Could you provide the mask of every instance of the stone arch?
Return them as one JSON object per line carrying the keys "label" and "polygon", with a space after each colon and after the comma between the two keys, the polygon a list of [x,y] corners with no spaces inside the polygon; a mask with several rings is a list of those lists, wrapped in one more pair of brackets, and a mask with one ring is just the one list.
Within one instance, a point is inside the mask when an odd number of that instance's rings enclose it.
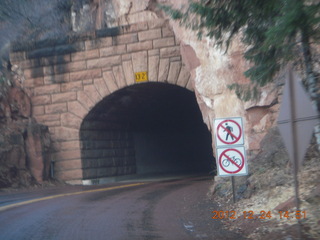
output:
{"label": "stone arch", "polygon": [[[82,122],[91,109],[103,99],[113,93],[128,86],[130,86],[141,83],[134,83],[134,73],[132,69],[131,61],[123,61],[122,65],[114,67],[112,71],[106,71],[101,78],[93,79],[93,84],[85,86],[83,90],[77,92],[77,101],[67,102],[68,112],[66,113],[62,113],[60,119],[61,123],[61,127],[55,129],[56,140],[62,141],[58,148],[63,149],[63,146],[73,145],[70,148],[60,151],[54,155],[54,159],[60,159],[55,162],[55,176],[62,180],[67,180],[71,183],[79,183],[79,180],[83,178],[82,166],[81,155],[80,127]],[[150,71],[153,75],[149,76],[150,82],[160,82],[175,85],[191,90],[191,85],[190,74],[180,62],[175,62],[171,63],[167,62],[161,64],[160,61],[155,64],[159,64],[159,68],[164,68],[164,72],[162,73],[158,71]],[[130,70],[124,71],[124,67]],[[69,180],[73,178],[78,180]],[[153,81],[151,80],[159,80],[160,81]]]}
{"label": "stone arch", "polygon": [[[148,154],[148,158],[154,159],[158,169],[165,171],[177,171],[177,165],[180,160],[179,171],[199,171],[205,168],[209,171],[209,164],[212,160],[211,135],[203,123],[200,112],[193,93],[184,87],[166,82],[147,82],[145,83],[133,84],[119,89],[109,94],[98,102],[88,113],[83,120],[80,130],[81,152],[83,175],[86,183],[109,177],[154,171],[156,169],[150,169],[150,162],[146,163],[146,156],[141,156]],[[151,141],[146,149],[153,149],[147,153],[141,150],[140,143],[141,139],[149,139],[144,141]],[[194,165],[191,170],[191,158],[197,161],[198,167]],[[185,147],[192,142],[191,136],[196,139],[190,146]],[[159,158],[167,160],[159,164]],[[178,114],[173,114],[173,110],[178,112],[182,111]],[[206,134],[206,139],[202,136]]]}

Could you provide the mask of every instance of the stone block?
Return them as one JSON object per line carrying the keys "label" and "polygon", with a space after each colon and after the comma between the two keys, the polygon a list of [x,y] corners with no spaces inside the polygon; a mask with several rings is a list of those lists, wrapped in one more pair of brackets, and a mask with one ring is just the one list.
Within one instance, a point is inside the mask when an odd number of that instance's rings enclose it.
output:
{"label": "stone block", "polygon": [[26,60],[19,61],[18,65],[23,69],[32,68],[36,68],[40,67],[40,63],[39,59],[31,59],[29,60],[30,59]]}
{"label": "stone block", "polygon": [[117,84],[119,88],[122,88],[126,86],[126,80],[124,74],[124,72],[121,65],[117,66],[116,66],[112,68],[113,73],[114,77],[117,81]]}
{"label": "stone block", "polygon": [[160,54],[160,50],[158,49],[153,49],[148,51],[148,55],[149,57],[152,56],[159,55]]}
{"label": "stone block", "polygon": [[139,72],[147,71],[148,69],[148,64],[147,51],[139,51],[141,52],[132,53],[132,57],[133,69],[134,73]]}
{"label": "stone block", "polygon": [[83,90],[83,86],[82,81],[77,81],[73,82],[65,83],[61,84],[61,92],[78,91],[79,91]]}
{"label": "stone block", "polygon": [[56,127],[61,126],[61,124],[60,120],[56,121],[46,121],[42,122],[43,124],[49,127]]}
{"label": "stone block", "polygon": [[172,47],[169,47],[160,49],[160,57],[162,58],[166,58],[180,56],[180,46],[176,46]]}
{"label": "stone block", "polygon": [[84,87],[84,93],[92,100],[93,104],[95,104],[101,101],[102,99],[102,98],[98,92],[97,91],[97,90],[94,85],[87,85],[85,86]]}
{"label": "stone block", "polygon": [[[53,157],[53,161],[56,163],[62,161],[74,159],[81,159],[81,151],[78,149],[74,149],[76,150],[71,150],[61,151],[54,153],[52,157]],[[65,168],[68,169],[72,169],[70,168]],[[76,168],[78,167],[74,167],[72,168]]]}
{"label": "stone block", "polygon": [[173,37],[174,35],[174,34],[173,30],[169,27],[163,27],[162,30],[162,37]]}
{"label": "stone block", "polygon": [[157,29],[153,29],[145,31],[140,31],[138,34],[139,41],[143,41],[157,39],[161,38],[161,29],[159,28]]}
{"label": "stone block", "polygon": [[28,88],[33,88],[34,86],[33,79],[26,79],[23,83],[23,87]]}
{"label": "stone block", "polygon": [[176,84],[176,82],[177,82],[181,67],[181,62],[171,62],[170,65],[168,76],[168,82],[172,84]]}
{"label": "stone block", "polygon": [[85,70],[86,68],[86,61],[78,61],[74,62],[71,62],[66,64],[62,64],[49,66],[44,67],[44,74],[47,75],[53,75],[66,73],[78,71]]}
{"label": "stone block", "polygon": [[178,57],[172,57],[170,58],[170,62],[179,62],[177,61],[181,62],[181,56],[176,56]]}
{"label": "stone block", "polygon": [[32,104],[33,106],[42,105],[50,104],[51,102],[51,96],[49,95],[43,95],[39,96],[34,96],[31,98]]}
{"label": "stone block", "polygon": [[120,36],[113,37],[113,44],[114,46],[119,45],[133,43],[138,42],[138,34],[136,33],[129,33],[131,34],[118,35]]}
{"label": "stone block", "polygon": [[37,68],[25,69],[24,71],[24,75],[26,79],[34,78],[43,77],[44,75],[44,71],[43,67],[39,67]]}
{"label": "stone block", "polygon": [[44,83],[47,85],[57,83],[62,83],[69,82],[70,78],[70,74],[68,73],[64,73],[66,74],[56,74],[52,75],[44,76]]}
{"label": "stone block", "polygon": [[82,164],[80,159],[68,160],[62,161],[64,160],[59,159],[58,155],[58,160],[55,161],[54,167],[56,171],[64,171],[74,169],[80,169],[82,168]]}
{"label": "stone block", "polygon": [[165,59],[160,59],[159,69],[158,80],[160,82],[165,82],[167,81],[168,71],[169,73],[169,68],[170,64],[169,63],[169,59],[167,58],[163,58]]}
{"label": "stone block", "polygon": [[73,150],[76,149],[80,150],[80,142],[76,140],[77,141],[68,141],[54,142],[53,145],[53,149],[55,149],[55,151],[69,150]]}
{"label": "stone block", "polygon": [[72,101],[74,102],[69,102],[67,103],[68,109],[69,112],[72,113],[77,116],[81,119],[82,119],[87,115],[88,111],[81,103],[77,101]]}
{"label": "stone block", "polygon": [[159,56],[155,55],[156,56],[150,56],[148,62],[148,75],[149,81],[158,81],[159,62],[160,62]]}
{"label": "stone block", "polygon": [[71,62],[71,59],[70,54],[66,54],[68,55],[60,55],[48,57],[44,57],[40,58],[40,62],[41,66],[55,65],[67,63]]}
{"label": "stone block", "polygon": [[80,52],[78,52],[71,54],[71,57],[72,61],[86,60],[89,59],[99,58],[99,51],[98,49],[95,49],[86,51]]}
{"label": "stone block", "polygon": [[82,172],[83,173],[82,169],[74,169],[72,170],[55,171],[54,173],[54,177],[60,180],[65,181],[71,181],[80,180],[84,177],[83,176]]}
{"label": "stone block", "polygon": [[186,87],[189,81],[190,75],[189,71],[187,71],[187,70],[184,66],[180,69],[182,70],[180,71],[178,79],[177,84],[178,85],[182,87]]}
{"label": "stone block", "polygon": [[101,38],[93,40],[89,40],[85,42],[86,51],[87,50],[99,49],[97,48],[112,46],[112,37],[109,37],[105,38]]}
{"label": "stone block", "polygon": [[168,21],[162,18],[158,18],[148,21],[148,25],[149,29],[164,27],[164,26],[168,25]]}
{"label": "stone block", "polygon": [[65,127],[55,127],[54,130],[54,136],[56,141],[65,141],[78,140],[79,138],[79,131],[78,129],[74,129]]}
{"label": "stone block", "polygon": [[76,43],[61,45],[56,46],[54,50],[55,55],[59,55],[72,53],[85,50],[85,43],[83,42],[76,42]]}
{"label": "stone block", "polygon": [[54,47],[48,47],[46,48],[41,48],[37,49],[27,52],[26,56],[27,56],[28,59],[35,58],[39,58],[53,56],[55,54],[55,50]]}
{"label": "stone block", "polygon": [[125,54],[121,55],[122,62],[123,61],[128,61],[132,59],[131,56],[131,54]]}
{"label": "stone block", "polygon": [[170,37],[166,38],[158,39],[153,40],[153,47],[156,48],[160,48],[174,46],[175,44],[175,42],[174,37]]}
{"label": "stone block", "polygon": [[10,52],[10,58],[11,62],[18,62],[22,61],[26,59],[26,52]]}
{"label": "stone block", "polygon": [[55,121],[59,121],[60,119],[60,114],[47,114],[40,116],[36,116],[36,120],[39,122],[43,123],[44,122]]}
{"label": "stone block", "polygon": [[93,83],[93,79],[84,79],[86,80],[82,80],[83,85],[92,85]]}
{"label": "stone block", "polygon": [[94,86],[96,87],[97,93],[98,91],[101,97],[102,98],[103,98],[110,94],[110,93],[105,82],[103,78],[97,78],[99,79],[94,79]]}
{"label": "stone block", "polygon": [[76,92],[66,92],[62,93],[54,94],[51,95],[52,101],[52,103],[59,103],[71,101],[76,100],[77,98]]}
{"label": "stone block", "polygon": [[114,77],[112,72],[110,71],[108,71],[103,73],[103,78],[107,86],[110,93],[114,92],[119,89],[117,85]]}
{"label": "stone block", "polygon": [[134,52],[146,50],[151,50],[153,48],[151,39],[150,41],[139,42],[130,44],[127,45],[127,50],[128,54],[130,52]]}
{"label": "stone block", "polygon": [[60,91],[60,85],[58,84],[53,84],[51,85],[42,86],[36,87],[34,89],[34,95],[46,95],[55,93],[59,93]]}
{"label": "stone block", "polygon": [[84,91],[81,91],[77,92],[77,99],[82,105],[83,106],[89,111],[92,107],[93,105],[94,107],[94,103],[88,96]]}
{"label": "stone block", "polygon": [[118,45],[114,46],[105,48],[101,48],[100,51],[100,57],[106,57],[110,56],[123,54],[126,53],[126,45]]}
{"label": "stone block", "polygon": [[89,70],[75,72],[71,73],[70,74],[70,81],[75,81],[87,79],[98,78],[102,76],[102,74],[101,69],[87,69]]}
{"label": "stone block", "polygon": [[76,129],[80,129],[81,123],[82,123],[82,119],[78,116],[75,115],[71,113],[65,113],[61,114],[61,124],[62,126]]}
{"label": "stone block", "polygon": [[99,68],[106,68],[111,67],[115,65],[117,65],[121,63],[121,56],[112,56],[110,57],[101,58],[97,59],[87,60],[87,67],[88,69]]}
{"label": "stone block", "polygon": [[148,29],[148,25],[147,22],[139,22],[141,23],[126,25],[128,26],[124,26],[121,28],[121,32],[123,33],[127,33],[134,32],[143,31]]}
{"label": "stone block", "polygon": [[47,114],[51,114],[67,112],[67,104],[65,103],[56,103],[58,104],[54,104],[46,105],[45,108],[45,113]]}
{"label": "stone block", "polygon": [[40,77],[36,78],[33,78],[32,80],[33,86],[31,87],[43,86],[44,84],[44,77]]}
{"label": "stone block", "polygon": [[112,28],[107,28],[96,30],[96,36],[100,38],[100,37],[115,36],[119,35],[120,33],[120,28],[118,27],[114,27]]}
{"label": "stone block", "polygon": [[126,85],[128,86],[134,84],[135,79],[133,69],[132,61],[123,61],[122,64],[122,66],[124,74],[126,81]]}
{"label": "stone block", "polygon": [[32,109],[32,114],[33,116],[44,115],[45,113],[45,111],[44,106],[33,106]]}

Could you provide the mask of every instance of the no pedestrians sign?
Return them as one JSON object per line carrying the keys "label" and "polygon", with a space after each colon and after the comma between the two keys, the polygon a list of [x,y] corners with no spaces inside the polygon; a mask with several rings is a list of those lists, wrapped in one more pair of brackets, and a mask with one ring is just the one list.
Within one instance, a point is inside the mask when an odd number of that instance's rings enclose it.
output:
{"label": "no pedestrians sign", "polygon": [[217,148],[222,147],[224,147],[232,145],[243,145],[244,143],[243,130],[242,118],[238,117],[234,117],[236,118],[220,119],[215,119],[215,134],[216,146]]}

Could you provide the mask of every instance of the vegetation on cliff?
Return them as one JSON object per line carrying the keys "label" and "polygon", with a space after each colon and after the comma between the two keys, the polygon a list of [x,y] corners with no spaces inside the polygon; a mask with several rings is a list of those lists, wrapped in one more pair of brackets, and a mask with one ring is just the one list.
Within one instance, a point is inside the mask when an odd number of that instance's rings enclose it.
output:
{"label": "vegetation on cliff", "polygon": [[197,32],[199,38],[204,36],[215,39],[217,47],[223,48],[227,51],[230,44],[235,37],[241,34],[242,40],[246,47],[244,57],[253,65],[244,74],[251,79],[252,84],[248,86],[242,86],[234,84],[229,87],[235,89],[240,98],[244,100],[249,100],[256,92],[257,88],[261,87],[274,80],[275,76],[281,68],[292,62],[302,68],[305,75],[307,89],[318,110],[320,110],[320,101],[318,77],[313,68],[314,62],[312,54],[312,45],[318,44],[320,39],[320,31],[319,27],[320,21],[320,3],[315,1],[305,0],[295,0],[291,1],[281,0],[262,1],[256,0],[243,0],[239,1],[225,0],[203,0],[199,1],[190,1],[188,5],[183,10],[174,9],[169,6],[161,6],[174,20],[179,20],[182,25]]}

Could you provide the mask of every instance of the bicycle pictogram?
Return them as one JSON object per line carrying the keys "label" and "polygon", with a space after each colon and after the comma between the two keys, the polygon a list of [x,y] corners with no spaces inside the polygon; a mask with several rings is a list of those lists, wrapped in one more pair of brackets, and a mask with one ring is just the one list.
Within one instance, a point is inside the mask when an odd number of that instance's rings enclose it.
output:
{"label": "bicycle pictogram", "polygon": [[222,164],[224,167],[228,167],[230,164],[237,165],[235,166],[240,167],[242,164],[242,160],[241,162],[240,158],[236,158],[235,156],[232,157],[228,156],[228,157],[222,160]]}

